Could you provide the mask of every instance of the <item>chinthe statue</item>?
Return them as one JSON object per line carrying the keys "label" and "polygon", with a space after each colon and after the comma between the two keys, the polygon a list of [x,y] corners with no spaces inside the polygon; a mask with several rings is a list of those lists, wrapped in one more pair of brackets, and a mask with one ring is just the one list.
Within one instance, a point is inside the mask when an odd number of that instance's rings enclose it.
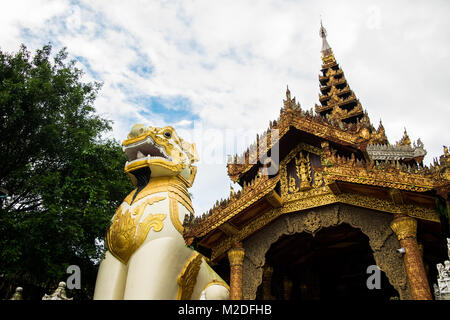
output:
{"label": "chinthe statue", "polygon": [[133,299],[139,300],[148,299],[182,300],[197,299],[219,300],[229,298],[229,287],[212,269],[208,264],[207,259],[197,252],[186,246],[182,236],[183,230],[182,222],[185,216],[195,214],[188,191],[193,184],[197,170],[193,164],[198,161],[195,144],[191,144],[180,138],[172,127],[156,128],[137,124],[132,127],[127,139],[121,144],[128,159],[124,169],[136,188],[127,196],[117,210],[107,231],[105,240],[107,250],[98,272],[94,295],[94,299],[108,300]]}

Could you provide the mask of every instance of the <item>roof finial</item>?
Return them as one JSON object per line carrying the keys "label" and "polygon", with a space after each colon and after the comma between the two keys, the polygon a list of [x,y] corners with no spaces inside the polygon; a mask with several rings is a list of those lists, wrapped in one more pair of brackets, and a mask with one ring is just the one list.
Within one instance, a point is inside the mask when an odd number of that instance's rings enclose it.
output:
{"label": "roof finial", "polygon": [[399,142],[397,142],[397,146],[398,145],[410,146],[411,145],[411,141],[407,133],[406,128],[405,126],[404,131],[404,132],[403,136]]}
{"label": "roof finial", "polygon": [[326,39],[327,34],[326,29],[323,27],[322,20],[321,18],[320,29],[319,33],[322,39],[322,47],[321,51],[322,55],[322,60],[324,64],[334,63],[336,62],[331,48],[327,41],[327,37]]}
{"label": "roof finial", "polygon": [[327,41],[326,37],[327,35],[326,29],[324,28],[322,23],[322,19],[321,18],[320,27],[320,32],[319,32],[322,39],[322,48],[321,53],[322,51],[323,56],[327,56],[331,54],[332,54],[331,48]]}

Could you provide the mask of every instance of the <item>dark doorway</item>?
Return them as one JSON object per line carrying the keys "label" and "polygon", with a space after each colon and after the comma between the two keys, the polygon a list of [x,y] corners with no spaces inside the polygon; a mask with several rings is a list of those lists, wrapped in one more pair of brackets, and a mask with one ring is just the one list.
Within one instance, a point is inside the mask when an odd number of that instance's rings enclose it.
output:
{"label": "dark doorway", "polygon": [[265,273],[265,279],[258,289],[257,299],[298,300],[332,300],[341,299],[364,300],[388,300],[393,297],[398,297],[398,293],[390,284],[384,272],[380,271],[380,289],[368,289],[367,280],[374,272],[367,273],[367,268],[375,263],[369,243],[368,237],[359,230],[346,224],[342,224],[338,226],[326,228],[319,231],[314,236],[305,232],[287,236],[283,236],[271,246],[266,255],[266,266],[270,266],[270,272]]}

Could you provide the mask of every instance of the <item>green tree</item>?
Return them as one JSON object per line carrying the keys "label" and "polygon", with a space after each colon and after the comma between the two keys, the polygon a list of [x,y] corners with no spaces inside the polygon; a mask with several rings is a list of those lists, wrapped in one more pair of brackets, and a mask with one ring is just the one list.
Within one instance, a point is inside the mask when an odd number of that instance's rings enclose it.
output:
{"label": "green tree", "polygon": [[111,129],[111,122],[96,115],[93,104],[101,85],[97,83],[86,83],[82,81],[82,72],[75,67],[75,61],[67,61],[68,54],[65,48],[52,57],[52,45],[46,45],[32,56],[24,45],[14,55],[0,50],[0,190],[6,190],[9,196],[0,200],[0,294],[9,295],[16,285],[24,287],[24,298],[40,299],[44,293],[49,293],[59,282],[67,280],[66,268],[70,265],[78,265],[81,269],[82,290],[71,291],[78,298],[92,298],[98,264],[103,252],[100,245],[112,215],[131,187],[123,170],[126,159],[117,141],[100,138]]}

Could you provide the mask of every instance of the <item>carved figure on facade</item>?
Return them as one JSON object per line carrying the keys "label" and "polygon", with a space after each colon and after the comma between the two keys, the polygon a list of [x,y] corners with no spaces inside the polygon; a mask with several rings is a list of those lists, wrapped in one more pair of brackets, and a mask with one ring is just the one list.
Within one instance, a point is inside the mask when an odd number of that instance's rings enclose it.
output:
{"label": "carved figure on facade", "polygon": [[299,191],[299,189],[296,185],[296,180],[295,178],[291,176],[290,178],[289,176],[288,189],[290,193],[294,193]]}
{"label": "carved figure on facade", "polygon": [[303,191],[307,190],[311,188],[311,166],[309,157],[309,153],[306,153],[306,157],[301,151],[299,154],[299,158],[296,158],[295,160],[297,176],[300,181],[300,186],[299,191]]}

